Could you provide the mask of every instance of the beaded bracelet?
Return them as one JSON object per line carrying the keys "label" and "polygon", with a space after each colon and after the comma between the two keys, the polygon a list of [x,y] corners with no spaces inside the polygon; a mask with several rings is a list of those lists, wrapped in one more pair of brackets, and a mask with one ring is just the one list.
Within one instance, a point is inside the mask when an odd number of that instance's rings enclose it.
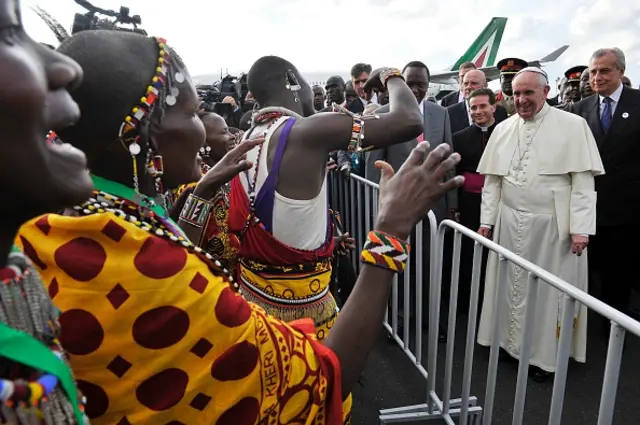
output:
{"label": "beaded bracelet", "polygon": [[390,270],[399,273],[404,271],[410,250],[410,245],[406,242],[383,232],[374,230],[369,232],[367,239],[361,254],[361,262]]}
{"label": "beaded bracelet", "polygon": [[388,68],[390,69],[386,69],[380,73],[380,80],[382,84],[386,89],[387,85],[387,82],[390,78],[397,77],[404,79],[403,75],[402,75],[401,71],[396,68]]}
{"label": "beaded bracelet", "polygon": [[202,228],[206,223],[214,204],[209,201],[190,193],[185,203],[180,214],[179,219],[198,228]]}
{"label": "beaded bracelet", "polygon": [[344,107],[333,102],[331,112],[344,113],[352,117],[352,127],[351,134],[347,150],[350,153],[360,153],[376,148],[371,145],[364,148],[362,146],[362,142],[364,138],[364,121],[368,119],[379,119],[379,115],[361,116],[350,111]]}

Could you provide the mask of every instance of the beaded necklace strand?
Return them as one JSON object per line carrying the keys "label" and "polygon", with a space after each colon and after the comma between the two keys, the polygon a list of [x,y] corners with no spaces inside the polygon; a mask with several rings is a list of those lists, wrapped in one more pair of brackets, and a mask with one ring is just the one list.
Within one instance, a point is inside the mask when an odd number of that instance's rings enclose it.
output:
{"label": "beaded necklace strand", "polygon": [[[249,190],[248,194],[249,200],[249,212],[245,226],[238,237],[241,241],[252,222],[264,229],[264,225],[260,221],[256,214],[255,207],[256,189],[259,169],[262,155],[262,151],[264,144],[260,144],[258,150],[254,168],[254,174],[252,179],[249,175],[249,169],[244,172]],[[262,137],[265,137],[274,124],[278,122],[283,116],[301,117],[294,112],[284,108],[276,107],[269,107],[261,110],[255,113],[252,118],[252,128],[248,133],[246,139],[248,140],[253,130],[259,125],[268,123],[267,128],[262,132]]]}
{"label": "beaded necklace strand", "polygon": [[[86,216],[108,212],[114,214],[118,217],[135,225],[146,232],[169,241],[174,244],[179,244],[190,252],[195,254],[204,261],[213,271],[223,275],[233,288],[237,290],[238,286],[228,270],[223,267],[221,263],[203,249],[193,244],[177,225],[171,219],[165,218],[165,214],[159,214],[142,206],[123,196],[119,196],[99,190],[94,190],[94,196],[81,205],[75,206],[75,211]],[[117,183],[109,182],[116,187]]]}

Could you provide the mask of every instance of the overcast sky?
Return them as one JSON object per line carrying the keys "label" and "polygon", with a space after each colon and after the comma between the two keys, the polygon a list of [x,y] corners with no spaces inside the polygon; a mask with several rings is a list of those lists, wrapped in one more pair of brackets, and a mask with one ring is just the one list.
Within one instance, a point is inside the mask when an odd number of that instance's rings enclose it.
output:
{"label": "overcast sky", "polygon": [[[617,46],[624,50],[627,57],[627,73],[636,88],[640,82],[640,1],[620,0],[541,0],[520,3],[512,0],[336,0],[238,0],[234,1],[202,0],[92,0],[95,6],[116,9],[121,5],[130,7],[132,14],[141,14],[143,26],[150,34],[164,37],[181,55],[193,75],[216,73],[222,68],[235,72],[248,70],[253,61],[261,56],[273,54],[289,59],[303,72],[339,71],[346,74],[355,62],[367,62],[375,66],[402,66],[410,60],[422,60],[433,70],[445,69],[457,60],[493,16],[509,17],[497,59],[514,55],[526,60],[541,58],[563,44],[571,46],[557,62],[546,69],[553,81],[572,65],[587,64],[590,53],[598,47]],[[50,12],[65,28],[70,29],[74,14],[84,10],[72,0],[23,0],[23,16],[26,29],[35,40],[55,44],[55,36],[28,6],[37,4]]]}

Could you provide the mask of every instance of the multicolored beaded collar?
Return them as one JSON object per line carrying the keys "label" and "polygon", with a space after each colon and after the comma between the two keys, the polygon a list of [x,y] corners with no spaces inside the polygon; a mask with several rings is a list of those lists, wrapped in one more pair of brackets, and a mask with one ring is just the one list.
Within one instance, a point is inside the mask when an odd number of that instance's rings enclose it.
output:
{"label": "multicolored beaded collar", "polygon": [[156,205],[142,214],[140,213],[146,209],[136,202],[132,189],[118,183],[96,176],[92,176],[95,188],[93,197],[83,204],[73,207],[78,214],[89,215],[110,212],[142,229],[148,233],[168,240],[172,243],[180,245],[196,255],[202,260],[214,271],[224,276],[233,289],[237,291],[239,287],[228,270],[224,268],[220,262],[204,250],[193,244],[182,230],[174,221],[167,217],[163,208]]}

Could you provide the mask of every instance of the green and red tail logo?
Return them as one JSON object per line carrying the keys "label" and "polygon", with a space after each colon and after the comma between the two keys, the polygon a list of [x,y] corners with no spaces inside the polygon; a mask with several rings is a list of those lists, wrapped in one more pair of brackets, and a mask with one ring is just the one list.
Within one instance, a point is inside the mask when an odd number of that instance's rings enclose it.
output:
{"label": "green and red tail logo", "polygon": [[469,48],[450,69],[450,71],[457,71],[462,63],[471,61],[479,68],[489,67],[494,65],[505,27],[507,22],[507,18],[494,17]]}

